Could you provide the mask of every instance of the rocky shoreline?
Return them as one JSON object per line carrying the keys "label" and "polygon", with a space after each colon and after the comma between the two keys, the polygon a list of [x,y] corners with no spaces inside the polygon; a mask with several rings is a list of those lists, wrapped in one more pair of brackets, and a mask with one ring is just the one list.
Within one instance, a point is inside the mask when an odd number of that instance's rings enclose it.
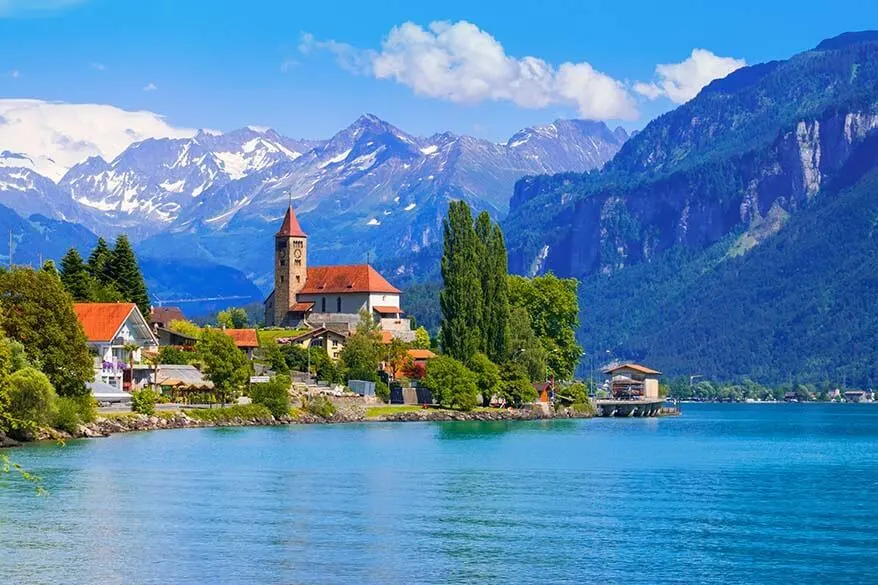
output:
{"label": "rocky shoreline", "polygon": [[[570,409],[549,413],[533,410],[478,410],[470,412],[463,412],[435,409],[409,410],[368,418],[363,410],[345,409],[328,418],[302,413],[295,417],[282,417],[278,419],[273,417],[235,418],[217,422],[200,420],[189,416],[183,411],[150,416],[132,413],[127,413],[106,417],[99,416],[95,422],[81,425],[72,433],[50,429],[42,429],[32,440],[58,440],[107,437],[114,434],[169,429],[224,427],[274,426],[298,424],[336,424],[370,422],[440,422],[463,421],[516,421],[585,418],[591,418],[592,414],[576,412]],[[0,432],[0,448],[20,446],[22,442],[13,439]]]}

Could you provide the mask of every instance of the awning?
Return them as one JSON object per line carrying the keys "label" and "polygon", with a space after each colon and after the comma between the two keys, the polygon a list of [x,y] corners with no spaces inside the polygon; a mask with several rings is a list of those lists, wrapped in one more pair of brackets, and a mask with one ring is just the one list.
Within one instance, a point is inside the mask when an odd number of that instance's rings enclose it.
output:
{"label": "awning", "polygon": [[295,312],[308,312],[312,310],[314,303],[312,302],[296,302],[290,309],[290,311]]}
{"label": "awning", "polygon": [[404,312],[403,310],[397,307],[387,306],[374,306],[372,309],[380,314],[403,314]]}

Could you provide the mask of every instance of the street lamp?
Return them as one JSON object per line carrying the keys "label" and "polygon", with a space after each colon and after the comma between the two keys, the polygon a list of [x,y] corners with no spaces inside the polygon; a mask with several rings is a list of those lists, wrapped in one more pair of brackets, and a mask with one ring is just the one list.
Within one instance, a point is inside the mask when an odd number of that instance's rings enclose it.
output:
{"label": "street lamp", "polygon": [[586,352],[582,352],[581,357],[589,357],[590,375],[590,384],[589,388],[590,392],[596,392],[596,389],[594,385],[594,365],[592,356]]}

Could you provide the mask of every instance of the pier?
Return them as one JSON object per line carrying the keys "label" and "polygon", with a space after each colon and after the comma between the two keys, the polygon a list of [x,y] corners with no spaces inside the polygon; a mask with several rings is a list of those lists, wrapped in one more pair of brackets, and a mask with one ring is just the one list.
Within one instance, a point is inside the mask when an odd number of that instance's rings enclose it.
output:
{"label": "pier", "polygon": [[648,399],[643,398],[634,400],[618,399],[600,399],[593,401],[596,408],[596,415],[602,417],[653,417],[665,414],[679,414],[679,410],[673,409],[668,409],[664,407],[664,399]]}

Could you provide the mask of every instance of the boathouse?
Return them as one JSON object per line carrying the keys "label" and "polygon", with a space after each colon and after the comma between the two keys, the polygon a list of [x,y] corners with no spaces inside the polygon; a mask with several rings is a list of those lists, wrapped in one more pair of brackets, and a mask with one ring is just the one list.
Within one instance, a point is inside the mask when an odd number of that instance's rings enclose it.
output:
{"label": "boathouse", "polygon": [[626,363],[603,370],[605,374],[609,376],[609,384],[611,396],[616,399],[638,400],[643,399],[654,400],[659,398],[659,385],[658,378],[662,373],[637,363]]}

